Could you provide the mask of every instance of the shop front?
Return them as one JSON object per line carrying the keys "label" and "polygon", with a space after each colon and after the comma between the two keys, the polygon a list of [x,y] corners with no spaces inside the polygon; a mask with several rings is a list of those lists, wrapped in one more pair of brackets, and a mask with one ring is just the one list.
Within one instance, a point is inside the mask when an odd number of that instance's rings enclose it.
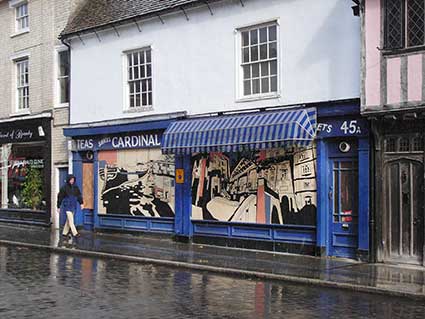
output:
{"label": "shop front", "polygon": [[174,185],[175,181],[175,168],[174,155],[163,155],[160,148],[163,131],[171,121],[159,121],[146,124],[126,124],[84,128],[68,128],[64,130],[66,136],[73,137],[73,172],[82,191],[84,200],[84,207],[82,223],[86,229],[159,232],[174,233],[175,197]]}
{"label": "shop front", "polygon": [[50,198],[51,185],[50,178],[51,174],[50,170],[51,156],[50,145],[51,119],[48,113],[45,117],[41,117],[29,119],[0,122],[1,163],[1,199],[0,220],[5,221],[49,225],[51,213]]}
{"label": "shop front", "polygon": [[194,242],[219,245],[316,255],[328,255],[364,259],[368,257],[368,195],[369,184],[368,161],[368,124],[358,116],[358,105],[344,105],[337,105],[284,109],[181,120],[171,124],[164,134],[162,149],[165,154],[174,154],[176,158],[176,235],[191,238]]}

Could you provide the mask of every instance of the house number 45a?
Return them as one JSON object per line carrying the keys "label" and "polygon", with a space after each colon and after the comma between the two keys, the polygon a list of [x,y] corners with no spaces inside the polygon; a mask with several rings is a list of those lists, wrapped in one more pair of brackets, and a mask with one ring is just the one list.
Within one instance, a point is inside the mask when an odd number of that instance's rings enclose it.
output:
{"label": "house number 45a", "polygon": [[341,126],[340,129],[340,130],[344,132],[344,134],[361,134],[361,130],[360,126],[357,125],[357,120],[353,120],[349,121],[344,121]]}

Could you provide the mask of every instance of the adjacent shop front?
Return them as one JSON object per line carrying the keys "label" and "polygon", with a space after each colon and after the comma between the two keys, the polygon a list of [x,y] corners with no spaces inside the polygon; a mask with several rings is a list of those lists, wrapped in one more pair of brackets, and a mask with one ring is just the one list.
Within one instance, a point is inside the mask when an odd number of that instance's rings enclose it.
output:
{"label": "adjacent shop front", "polygon": [[84,211],[82,223],[86,228],[118,230],[127,231],[143,231],[173,233],[174,229],[175,201],[174,185],[175,181],[175,164],[173,155],[163,155],[160,148],[163,131],[171,121],[165,120],[155,122],[112,125],[107,126],[68,128],[64,130],[65,134],[73,138],[73,172],[82,191],[84,199]]}
{"label": "adjacent shop front", "polygon": [[335,105],[320,105],[316,108],[310,107],[253,112],[182,120],[171,124],[164,134],[162,148],[164,153],[176,155],[176,235],[192,238],[195,242],[316,255],[329,255],[361,259],[368,259],[369,225],[368,216],[369,162],[368,123],[359,117],[359,104],[342,104]]}
{"label": "adjacent shop front", "polygon": [[51,174],[50,170],[51,154],[50,147],[51,133],[51,118],[49,113],[45,115],[35,118],[0,122],[1,166],[1,199],[0,220],[39,224],[46,225],[50,225],[50,197],[51,185],[50,178]]}

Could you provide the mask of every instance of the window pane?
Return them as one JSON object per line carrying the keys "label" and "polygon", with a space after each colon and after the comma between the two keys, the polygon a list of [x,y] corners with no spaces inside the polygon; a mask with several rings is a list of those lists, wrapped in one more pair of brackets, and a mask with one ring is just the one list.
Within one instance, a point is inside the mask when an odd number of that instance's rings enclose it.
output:
{"label": "window pane", "polygon": [[267,76],[266,78],[262,78],[261,81],[262,89],[261,87],[261,92],[264,93],[268,93],[269,91],[269,79]]}
{"label": "window pane", "polygon": [[259,64],[253,64],[252,67],[252,77],[254,78],[259,77]]}
{"label": "window pane", "polygon": [[130,94],[130,107],[134,107],[134,95],[132,94]]}
{"label": "window pane", "polygon": [[277,75],[277,61],[275,60],[273,61],[271,61],[270,64],[270,74],[273,75]]}
{"label": "window pane", "polygon": [[253,92],[251,93],[256,94],[260,93],[260,80],[258,79],[254,79],[252,82],[253,88]]}
{"label": "window pane", "polygon": [[394,138],[387,138],[385,142],[385,151],[388,152],[395,152],[396,150],[396,139]]}
{"label": "window pane", "polygon": [[150,79],[146,82],[148,82],[148,90],[151,91],[152,91],[152,80]]}
{"label": "window pane", "polygon": [[245,79],[249,79],[251,77],[251,73],[250,71],[251,67],[248,65],[244,66],[243,67],[243,78]]}
{"label": "window pane", "polygon": [[136,67],[134,68],[133,69],[134,75],[134,79],[139,79],[139,69],[140,68]]}
{"label": "window pane", "polygon": [[244,31],[243,33],[242,31],[242,46],[248,46],[249,44],[249,33],[248,31]]}
{"label": "window pane", "polygon": [[425,2],[422,0],[411,0],[407,2],[407,28],[408,46],[416,46],[424,44],[424,31],[425,26],[424,21],[425,16],[424,15],[424,6]]}
{"label": "window pane", "polygon": [[422,137],[416,137],[414,138],[413,139],[413,151],[423,151],[423,147],[424,141]]}
{"label": "window pane", "polygon": [[68,103],[69,101],[69,78],[64,78],[60,79],[60,103]]}
{"label": "window pane", "polygon": [[146,92],[147,90],[147,82],[148,81],[144,80],[140,82],[142,82],[142,92]]}
{"label": "window pane", "polygon": [[142,106],[141,103],[141,97],[140,99],[141,95],[140,94],[136,94],[135,97],[135,107],[138,107]]}
{"label": "window pane", "polygon": [[251,62],[254,61],[258,61],[258,46],[255,46],[251,47]]}
{"label": "window pane", "polygon": [[144,65],[142,65],[140,69],[140,78],[145,78],[146,76],[146,72],[145,74],[146,69]]}
{"label": "window pane", "polygon": [[267,59],[267,44],[264,44],[260,46],[260,59],[265,60],[263,59]]}
{"label": "window pane", "polygon": [[140,85],[140,81],[136,81],[134,84],[134,88],[135,86],[134,91],[136,93],[140,93],[141,91]]}
{"label": "window pane", "polygon": [[276,58],[277,56],[277,43],[275,42],[269,44],[269,58]]}
{"label": "window pane", "polygon": [[249,48],[244,48],[242,51],[242,62],[245,63],[249,62]]}
{"label": "window pane", "polygon": [[244,83],[244,95],[250,95],[251,93],[251,81],[249,80],[245,80]]}
{"label": "window pane", "polygon": [[339,222],[339,180],[338,176],[339,177],[338,171],[335,170],[333,175],[334,181],[334,188],[333,192],[334,200],[333,210],[334,216],[334,222]]}
{"label": "window pane", "polygon": [[256,30],[251,30],[250,33],[251,38],[250,40],[250,44],[253,45],[257,44],[258,42],[258,29],[254,29]]}
{"label": "window pane", "polygon": [[403,34],[404,30],[403,19],[404,14],[403,6],[404,0],[387,0],[385,8],[385,48],[392,49],[399,48],[403,47]]}
{"label": "window pane", "polygon": [[152,73],[151,66],[151,64],[147,64],[146,69],[147,67],[146,71],[147,69],[147,77],[151,77]]}
{"label": "window pane", "polygon": [[146,53],[146,63],[151,63],[151,50],[147,50]]}
{"label": "window pane", "polygon": [[356,215],[353,198],[356,198],[357,190],[355,189],[354,178],[354,171],[340,171],[340,175],[341,183],[340,188],[341,194],[340,192],[341,207],[340,212],[342,216],[342,222],[352,222],[351,216]]}
{"label": "window pane", "polygon": [[399,143],[399,151],[401,152],[405,152],[409,151],[410,147],[409,146],[409,138],[400,138]]}
{"label": "window pane", "polygon": [[277,76],[273,76],[272,78],[271,76],[271,92],[277,92]]}
{"label": "window pane", "polygon": [[265,28],[261,28],[260,31],[260,43],[264,43],[267,42],[267,27],[263,27]]}
{"label": "window pane", "polygon": [[144,93],[142,95],[142,106],[146,106],[147,104],[147,95],[148,94]]}
{"label": "window pane", "polygon": [[135,52],[134,54],[133,52],[133,65],[138,65],[139,63],[139,52]]}
{"label": "window pane", "polygon": [[262,63],[261,64],[261,76],[268,76],[269,74],[269,64],[268,62],[264,62]]}
{"label": "window pane", "polygon": [[152,94],[150,91],[147,96],[148,96],[148,105],[152,105]]}
{"label": "window pane", "polygon": [[277,38],[276,32],[277,30],[276,26],[270,26],[269,29],[269,41],[275,41]]}
{"label": "window pane", "polygon": [[69,51],[62,51],[60,52],[59,53],[59,75],[61,76],[65,76],[69,75]]}

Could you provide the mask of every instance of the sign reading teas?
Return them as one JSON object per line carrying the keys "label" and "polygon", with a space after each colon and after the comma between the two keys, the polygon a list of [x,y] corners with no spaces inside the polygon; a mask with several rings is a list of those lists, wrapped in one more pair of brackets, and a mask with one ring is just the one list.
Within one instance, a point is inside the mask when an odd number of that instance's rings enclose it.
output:
{"label": "sign reading teas", "polygon": [[129,134],[112,136],[102,136],[98,138],[94,138],[76,139],[76,147],[78,151],[91,150],[123,149],[157,148],[161,146],[161,142],[162,134],[158,133],[148,133],[144,134],[137,133],[133,134]]}

